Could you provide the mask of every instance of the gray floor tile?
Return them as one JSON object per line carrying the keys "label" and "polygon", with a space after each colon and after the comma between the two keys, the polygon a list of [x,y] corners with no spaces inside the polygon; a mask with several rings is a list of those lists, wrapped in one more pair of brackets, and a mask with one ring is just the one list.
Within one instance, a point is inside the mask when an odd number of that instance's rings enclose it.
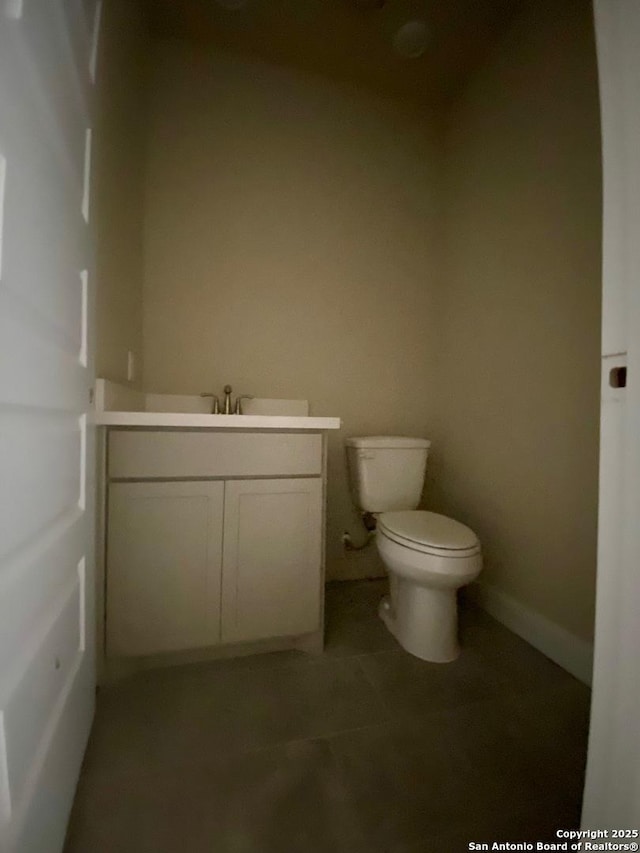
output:
{"label": "gray floor tile", "polygon": [[501,776],[501,770],[519,770],[512,781],[511,797],[519,791],[525,799],[537,800],[552,791],[556,791],[564,803],[577,804],[582,801],[589,721],[590,689],[573,678],[567,684],[553,684],[543,689],[539,685],[528,694],[509,695],[488,701],[470,704],[454,710],[447,718],[447,727],[452,730],[452,740],[467,754],[470,770],[479,771],[487,786]]}
{"label": "gray floor tile", "polygon": [[337,620],[346,619],[366,619],[377,613],[377,607],[381,598],[389,592],[389,583],[387,578],[359,581],[341,581],[328,583],[326,587],[325,602],[325,607],[328,618]]}
{"label": "gray floor tile", "polygon": [[465,785],[458,763],[451,760],[450,745],[438,727],[426,727],[404,722],[394,722],[331,738],[330,742],[352,802],[368,835],[372,850],[387,850],[394,843],[421,838],[427,833],[446,830],[456,818]]}
{"label": "gray floor tile", "polygon": [[168,772],[146,773],[140,768],[116,775],[112,773],[93,773],[85,767],[78,786],[64,853],[165,853],[188,850],[196,853],[205,849],[201,847],[205,815],[204,805],[200,796],[201,787],[198,773],[186,772],[182,775]]}
{"label": "gray floor tile", "polygon": [[365,850],[355,814],[349,807],[333,757],[327,744],[321,741],[305,741],[228,757],[210,764],[181,768],[172,773],[135,773],[108,780],[104,777],[84,777],[78,794],[65,853],[176,853],[181,850],[187,853],[285,853]]}
{"label": "gray floor tile", "polygon": [[540,690],[531,694],[518,696],[516,700],[517,727],[528,762],[542,787],[552,784],[561,789],[571,802],[578,803],[582,800],[589,728],[590,691],[586,686],[572,679],[569,683]]}
{"label": "gray floor tile", "polygon": [[546,797],[550,789],[557,789],[564,801],[567,792],[557,782],[554,763],[542,759],[541,754],[551,745],[539,740],[532,750],[531,731],[523,726],[514,700],[504,697],[462,706],[441,715],[440,725],[451,745],[451,751],[463,776],[468,780],[471,793],[467,804],[487,805],[489,809],[504,808],[510,812],[519,810],[528,803],[537,801]]}
{"label": "gray floor tile", "polygon": [[331,656],[346,656],[395,649],[399,648],[397,642],[377,615],[379,602],[384,595],[388,593],[388,581],[386,579],[360,582],[345,582],[329,585],[327,589],[326,612],[325,653]]}
{"label": "gray floor tile", "polygon": [[497,670],[509,683],[510,687],[514,692],[529,693],[538,687],[546,688],[551,685],[569,684],[574,678],[559,666],[539,652],[522,639],[494,620],[484,614],[478,617],[471,608],[472,617],[461,620],[461,640],[463,647],[473,649],[475,653],[493,669]]}
{"label": "gray floor tile", "polygon": [[204,670],[209,673],[217,672],[246,671],[256,669],[267,669],[302,665],[317,660],[317,656],[295,649],[289,649],[280,651],[231,657],[179,666],[174,669],[188,675]]}
{"label": "gray floor tile", "polygon": [[90,766],[101,765],[117,772],[141,766],[150,769],[205,762],[227,753],[245,751],[300,739],[316,737],[382,721],[388,716],[383,703],[358,666],[356,659],[325,660],[313,658],[304,665],[270,666],[264,669],[255,668],[223,669],[201,666],[158,677],[147,676],[111,689],[100,701],[87,759]]}
{"label": "gray floor tile", "polygon": [[405,844],[395,844],[389,848],[389,853],[468,853],[470,842],[482,842],[490,844],[494,842],[558,842],[557,829],[578,829],[580,821],[579,809],[568,805],[557,798],[547,798],[517,809],[504,809],[475,822],[469,822],[462,811],[455,825],[447,832],[434,836]]}
{"label": "gray floor tile", "polygon": [[377,618],[361,619],[348,622],[330,620],[327,625],[326,630],[325,655],[337,657],[400,649],[400,646],[381,620]]}
{"label": "gray floor tile", "polygon": [[174,763],[177,750],[176,735],[180,730],[184,716],[184,690],[182,673],[174,668],[141,674],[99,691],[97,701],[96,713],[84,763],[84,772],[115,774],[168,767]]}
{"label": "gray floor tile", "polygon": [[[549,785],[555,785],[554,773],[547,773],[545,784],[541,784],[541,764],[533,765],[520,732],[518,718],[498,700],[475,703],[425,716],[421,721],[402,720],[330,738],[330,742],[363,825],[369,830],[371,843],[389,849],[400,841],[408,842],[422,838],[427,834],[446,833],[461,820],[489,823],[499,815],[522,812],[527,806],[548,796]],[[566,792],[560,788],[563,804]]]}
{"label": "gray floor tile", "polygon": [[508,692],[508,683],[495,669],[483,661],[470,649],[464,649],[456,661],[446,664],[428,663],[401,650],[361,656],[358,661],[364,672],[379,692],[390,714],[394,716],[421,718],[426,714],[445,708],[452,708],[479,700],[490,699]]}
{"label": "gray floor tile", "polygon": [[289,853],[348,850],[352,853],[446,853],[467,850],[469,839],[544,839],[557,825],[576,826],[583,783],[590,694],[589,690],[474,606],[461,609],[462,656],[446,666],[422,662],[401,650],[377,616],[378,601],[388,588],[384,580],[330,585],[327,591],[327,644],[324,656],[285,652],[147,672],[121,682],[99,693],[97,714],[77,793],[66,853],[174,853]]}
{"label": "gray floor tile", "polygon": [[359,669],[356,660],[316,660],[303,667],[256,670],[249,673],[234,673],[225,678],[213,679],[203,677],[191,680],[186,715],[189,725],[189,740],[194,750],[202,750],[204,744],[212,743],[215,749],[251,749],[303,738],[313,738],[381,721],[387,717],[384,706],[375,691]]}

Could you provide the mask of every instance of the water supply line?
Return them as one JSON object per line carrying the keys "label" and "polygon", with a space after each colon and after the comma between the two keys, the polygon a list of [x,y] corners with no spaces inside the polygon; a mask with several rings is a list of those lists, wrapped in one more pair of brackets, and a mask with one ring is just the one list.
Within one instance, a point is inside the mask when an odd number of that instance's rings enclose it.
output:
{"label": "water supply line", "polygon": [[361,516],[363,524],[367,532],[367,537],[363,543],[359,545],[355,545],[352,540],[350,532],[346,530],[343,532],[342,539],[343,546],[346,551],[361,551],[368,547],[375,537],[376,533],[377,519],[371,512],[362,512]]}

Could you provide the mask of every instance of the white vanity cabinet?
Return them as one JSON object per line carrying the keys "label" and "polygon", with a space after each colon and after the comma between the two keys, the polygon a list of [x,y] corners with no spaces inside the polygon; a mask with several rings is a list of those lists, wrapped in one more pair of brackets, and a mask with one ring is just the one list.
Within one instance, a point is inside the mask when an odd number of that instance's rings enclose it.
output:
{"label": "white vanity cabinet", "polygon": [[235,431],[124,430],[109,431],[107,472],[108,488],[106,567],[106,649],[108,657],[150,656],[227,645],[315,635],[322,640],[324,520],[324,453],[322,433]]}

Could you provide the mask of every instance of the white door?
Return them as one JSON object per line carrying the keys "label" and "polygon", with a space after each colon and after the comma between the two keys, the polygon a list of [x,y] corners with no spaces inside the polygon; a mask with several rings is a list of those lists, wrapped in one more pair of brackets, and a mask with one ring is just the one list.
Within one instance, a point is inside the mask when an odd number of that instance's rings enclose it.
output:
{"label": "white door", "polygon": [[320,625],[322,546],[322,480],[318,478],[236,480],[226,482],[225,502],[222,606],[222,640],[226,642],[245,641],[284,636],[294,636],[317,631]]}
{"label": "white door", "polygon": [[592,829],[637,830],[640,825],[640,667],[637,660],[640,643],[640,7],[639,0],[594,0],[602,115],[604,197],[603,262],[603,353],[598,568],[592,714],[582,826]]}
{"label": "white door", "polygon": [[219,481],[203,482],[160,482],[112,483],[109,488],[109,512],[107,584],[107,653],[112,656],[145,655],[211,646],[219,642],[224,483]]}
{"label": "white door", "polygon": [[93,372],[91,311],[93,275],[89,217],[90,110],[92,83],[92,49],[97,18],[96,4],[85,0],[0,0],[0,850],[21,853],[60,852],[94,706],[93,523],[94,474],[91,466],[93,438],[87,417]]}

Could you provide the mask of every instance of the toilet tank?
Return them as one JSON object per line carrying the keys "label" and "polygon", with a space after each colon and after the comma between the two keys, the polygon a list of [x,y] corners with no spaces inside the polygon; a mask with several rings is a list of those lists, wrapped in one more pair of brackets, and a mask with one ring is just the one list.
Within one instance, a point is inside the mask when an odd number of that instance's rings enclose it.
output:
{"label": "toilet tank", "polygon": [[374,513],[398,510],[411,510],[417,508],[422,492],[430,442],[425,439],[396,436],[371,436],[367,437],[351,437],[346,440],[348,464],[353,500],[361,510]]}

